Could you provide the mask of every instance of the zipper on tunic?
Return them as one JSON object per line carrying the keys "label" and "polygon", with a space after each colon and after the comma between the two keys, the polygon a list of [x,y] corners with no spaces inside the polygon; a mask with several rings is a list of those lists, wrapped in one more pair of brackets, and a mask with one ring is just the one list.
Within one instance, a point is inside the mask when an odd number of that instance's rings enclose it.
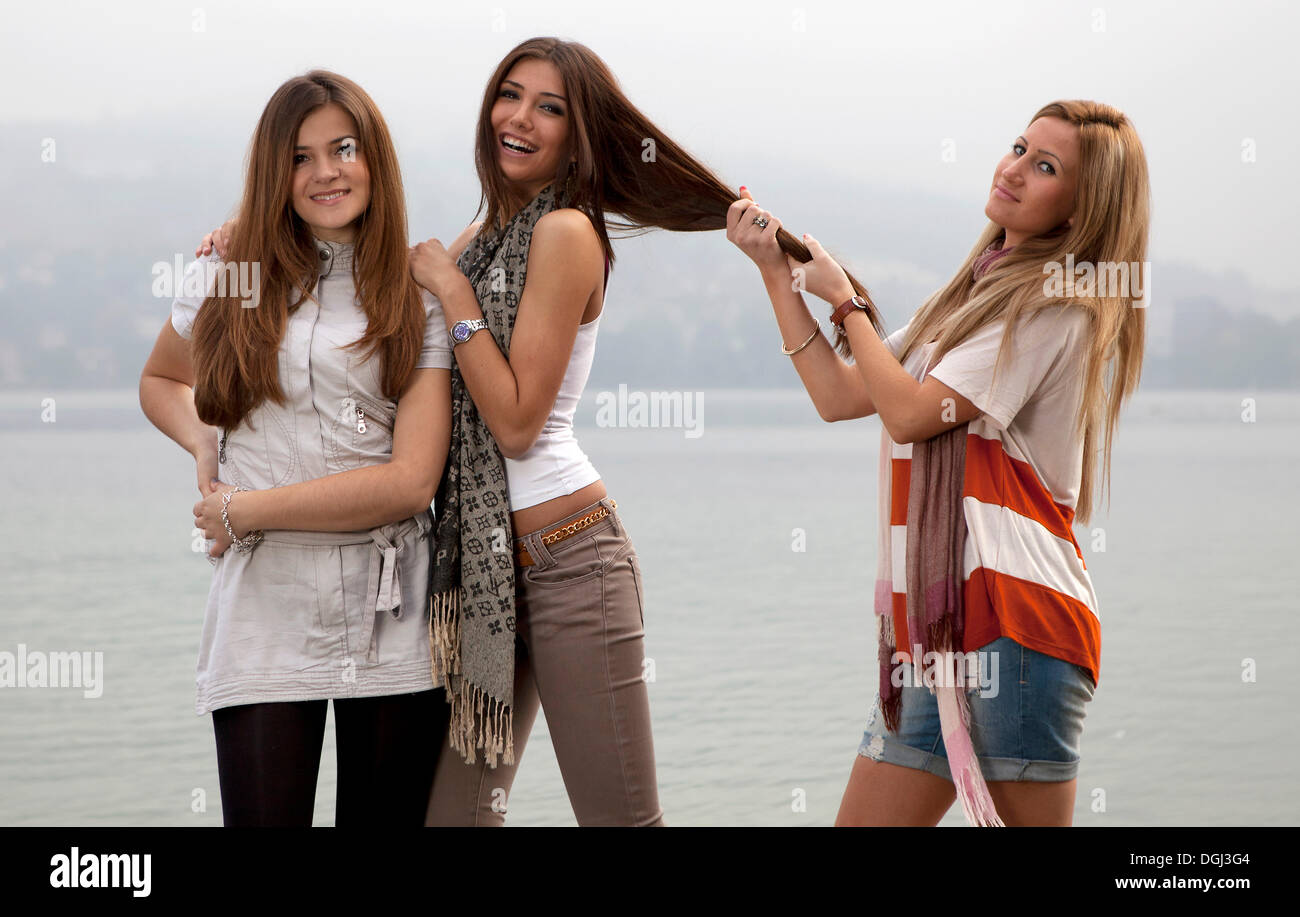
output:
{"label": "zipper on tunic", "polygon": [[363,401],[353,395],[349,395],[342,400],[342,408],[338,420],[340,424],[346,422],[351,424],[358,435],[365,434],[371,425],[376,422],[385,430],[391,430],[392,422],[387,416],[383,408]]}

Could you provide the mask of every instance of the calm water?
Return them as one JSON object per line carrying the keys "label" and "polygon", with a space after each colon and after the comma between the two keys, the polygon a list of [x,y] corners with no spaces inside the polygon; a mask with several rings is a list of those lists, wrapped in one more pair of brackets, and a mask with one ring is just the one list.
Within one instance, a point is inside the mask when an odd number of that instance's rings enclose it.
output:
{"label": "calm water", "polygon": [[[875,561],[876,419],[822,425],[802,393],[706,393],[702,436],[689,439],[682,429],[596,428],[592,391],[580,412],[580,440],[614,495],[643,561],[648,653],[656,662],[651,697],[662,804],[671,825],[824,825],[833,820],[875,690],[870,599]],[[1256,422],[1242,422],[1242,393],[1143,393],[1123,418],[1113,460],[1113,502],[1092,524],[1104,530],[1105,551],[1094,551],[1091,531],[1077,531],[1099,596],[1103,626],[1102,679],[1086,720],[1075,821],[1079,825],[1298,824],[1295,710],[1300,693],[1289,659],[1300,635],[1296,468],[1300,466],[1300,395],[1256,393]],[[0,651],[101,651],[105,671],[102,697],[87,698],[76,688],[0,688],[0,825],[219,825],[220,799],[210,718],[193,714],[195,658],[210,568],[190,547],[191,507],[197,497],[192,462],[139,415],[134,392],[0,394],[0,469],[7,484],[0,537]],[[513,825],[575,824],[541,717],[511,795]],[[331,721],[317,791],[316,823],[332,824],[335,771]],[[55,398],[55,423],[39,420],[44,397]],[[791,550],[794,529],[805,531],[806,551]],[[1254,660],[1256,679],[1242,681],[1246,659]],[[943,823],[963,824],[956,806]]]}

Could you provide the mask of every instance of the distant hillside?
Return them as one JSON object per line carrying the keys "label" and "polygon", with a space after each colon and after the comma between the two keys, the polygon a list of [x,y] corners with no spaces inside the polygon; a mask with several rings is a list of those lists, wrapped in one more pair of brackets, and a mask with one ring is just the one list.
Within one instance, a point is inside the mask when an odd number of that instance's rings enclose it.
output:
{"label": "distant hillside", "polygon": [[[152,264],[192,257],[193,243],[227,214],[237,199],[245,133],[190,119],[178,133],[176,124],[18,125],[0,132],[0,186],[10,217],[0,223],[0,388],[132,388],[171,303],[151,296]],[[779,353],[779,337],[757,271],[719,232],[679,235],[658,232],[614,242],[617,254],[591,383],[674,389],[798,386],[790,361]],[[758,153],[744,168],[744,179],[763,194],[760,201],[796,232],[811,231],[867,283],[891,330],[901,326],[926,297],[946,280],[983,225],[980,199],[955,200],[828,174],[792,176],[788,162],[765,162]],[[1300,298],[1292,291],[1265,291],[1216,264],[1208,251],[1186,253],[1205,269],[1155,260],[1144,387],[1300,387]],[[473,216],[478,195],[466,144],[449,142],[437,149],[402,149],[412,237],[451,236]],[[41,162],[39,136],[47,130],[59,135],[58,161]],[[719,173],[731,181],[727,163],[716,163]]]}

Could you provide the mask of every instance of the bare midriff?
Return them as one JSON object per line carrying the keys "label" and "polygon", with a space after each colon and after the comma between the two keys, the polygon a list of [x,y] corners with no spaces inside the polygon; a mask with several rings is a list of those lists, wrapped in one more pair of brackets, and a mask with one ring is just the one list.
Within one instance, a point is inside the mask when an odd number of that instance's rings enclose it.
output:
{"label": "bare midriff", "polygon": [[511,513],[513,533],[516,538],[551,525],[589,506],[607,495],[603,480],[597,480],[573,493],[559,497]]}

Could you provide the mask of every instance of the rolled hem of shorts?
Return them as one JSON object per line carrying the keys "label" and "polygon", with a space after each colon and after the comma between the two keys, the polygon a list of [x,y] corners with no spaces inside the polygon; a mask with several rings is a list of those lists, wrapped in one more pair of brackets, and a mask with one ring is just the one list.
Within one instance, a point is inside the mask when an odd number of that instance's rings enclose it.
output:
{"label": "rolled hem of shorts", "polygon": [[[1064,762],[980,756],[979,761],[982,775],[987,782],[1064,782],[1077,778],[1079,761]],[[874,760],[924,771],[951,782],[952,776],[946,757],[918,749],[882,734],[876,734],[865,737],[858,750],[858,754]]]}

